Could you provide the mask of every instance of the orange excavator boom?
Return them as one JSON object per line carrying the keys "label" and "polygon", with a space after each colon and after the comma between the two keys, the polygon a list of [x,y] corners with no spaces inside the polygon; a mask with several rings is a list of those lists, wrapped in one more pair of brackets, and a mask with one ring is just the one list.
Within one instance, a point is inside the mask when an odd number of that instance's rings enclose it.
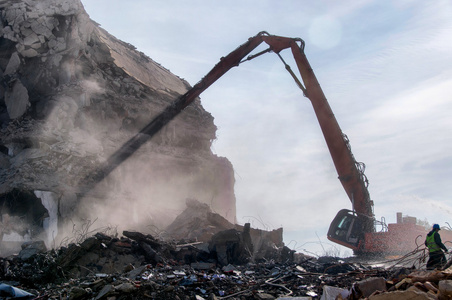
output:
{"label": "orange excavator boom", "polygon": [[[338,174],[338,177],[352,204],[353,209],[352,213],[357,215],[360,225],[359,236],[364,236],[364,233],[374,232],[374,224],[373,205],[367,189],[367,180],[352,153],[347,138],[342,132],[340,127],[308,61],[304,52],[305,42],[299,38],[291,38],[271,35],[266,32],[260,32],[220,60],[209,73],[184,94],[177,99],[138,133],[128,141],[109,158],[101,169],[97,170],[96,174],[90,174],[89,178],[99,181],[106,177],[109,173],[130,156],[156,133],[189,105],[205,90],[232,68],[245,61],[250,60],[269,52],[273,52],[278,55],[306,97],[310,99]],[[302,83],[284,61],[280,53],[283,49],[290,49],[294,58],[302,80]],[[328,235],[329,239],[354,249],[358,247],[358,243],[353,241],[351,245],[347,239],[338,239],[333,236]],[[249,54],[263,43],[266,43],[270,48],[253,55]]]}

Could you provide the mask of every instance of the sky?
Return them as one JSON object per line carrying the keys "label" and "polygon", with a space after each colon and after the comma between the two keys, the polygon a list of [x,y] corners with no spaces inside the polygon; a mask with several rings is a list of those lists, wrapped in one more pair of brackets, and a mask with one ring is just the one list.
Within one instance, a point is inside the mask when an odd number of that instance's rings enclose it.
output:
{"label": "sky", "polygon": [[[117,0],[81,0],[90,17],[111,34],[131,45],[194,86],[220,59],[261,31],[280,36],[302,38],[306,44],[305,52],[343,132],[348,136],[356,160],[365,163],[376,218],[394,224],[397,212],[444,226],[452,223],[452,137],[452,54],[452,2],[448,0],[428,1],[351,0],[333,1],[285,0],[281,1],[135,0],[125,2]],[[211,149],[215,154],[229,158],[234,167],[236,183],[237,219],[239,224],[250,222],[253,227],[269,230],[284,227],[284,244],[299,252],[321,255],[329,254],[345,256],[352,251],[327,241],[326,234],[330,223],[341,208],[351,209],[351,204],[340,183],[310,102],[296,86],[277,56],[270,52],[231,70],[200,95],[203,107],[212,114],[219,131]],[[289,51],[281,53],[296,71]]]}

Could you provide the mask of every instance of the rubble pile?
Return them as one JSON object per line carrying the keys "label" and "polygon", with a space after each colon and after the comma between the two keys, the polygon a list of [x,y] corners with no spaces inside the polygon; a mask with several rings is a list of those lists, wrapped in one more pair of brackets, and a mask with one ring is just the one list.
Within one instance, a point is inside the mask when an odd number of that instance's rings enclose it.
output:
{"label": "rubble pile", "polygon": [[371,299],[375,300],[394,299],[450,299],[452,295],[452,270],[438,271],[425,271],[408,268],[392,266],[387,268],[367,265],[348,259],[329,257],[317,258],[297,253],[293,260],[283,260],[281,256],[274,255],[258,262],[251,260],[242,264],[221,264],[216,254],[205,248],[173,242],[162,242],[151,235],[138,232],[123,232],[122,237],[112,236],[99,232],[78,244],[73,243],[47,252],[41,243],[26,243],[18,254],[0,259],[0,297],[28,299],[185,299],[321,299]]}
{"label": "rubble pile", "polygon": [[225,218],[218,214],[213,212],[209,206],[194,199],[190,198],[186,200],[186,209],[165,229],[164,236],[177,240],[182,240],[188,242],[199,242],[210,243],[210,250],[219,253],[218,258],[222,264],[233,263],[242,263],[246,261],[246,257],[252,256],[254,260],[258,260],[264,257],[268,257],[274,254],[281,255],[286,259],[293,259],[293,251],[284,246],[283,239],[283,229],[281,228],[270,231],[252,228],[248,222],[244,226],[228,222]]}

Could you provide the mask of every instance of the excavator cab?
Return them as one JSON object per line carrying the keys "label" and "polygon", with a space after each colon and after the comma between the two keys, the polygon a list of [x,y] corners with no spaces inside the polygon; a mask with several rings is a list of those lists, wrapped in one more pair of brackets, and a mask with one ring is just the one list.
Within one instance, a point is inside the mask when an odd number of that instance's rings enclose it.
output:
{"label": "excavator cab", "polygon": [[338,212],[336,216],[331,223],[327,235],[328,239],[334,242],[357,251],[360,247],[360,243],[364,237],[362,233],[363,231],[363,224],[362,220],[357,213],[347,209],[343,209]]}

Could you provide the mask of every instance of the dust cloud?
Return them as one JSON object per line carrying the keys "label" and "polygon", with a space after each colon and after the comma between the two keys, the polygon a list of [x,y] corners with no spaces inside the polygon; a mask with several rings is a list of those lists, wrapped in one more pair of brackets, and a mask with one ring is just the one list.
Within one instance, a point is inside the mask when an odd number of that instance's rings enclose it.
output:
{"label": "dust cloud", "polygon": [[[233,193],[227,191],[233,190],[233,180],[226,170],[229,166],[212,154],[187,154],[187,147],[197,147],[192,145],[182,145],[178,137],[184,136],[184,124],[179,120],[173,120],[171,124],[148,141],[129,158],[115,166],[110,174],[99,182],[92,182],[90,186],[83,186],[83,180],[73,182],[77,194],[83,196],[78,200],[70,219],[60,220],[64,225],[60,227],[56,243],[60,243],[64,240],[76,240],[75,235],[82,235],[92,231],[113,230],[121,233],[124,229],[163,234],[165,229],[185,208],[186,198],[193,198],[209,205],[211,209],[235,223],[235,201],[231,203],[230,199],[234,198]],[[84,158],[89,157],[85,173],[86,179],[108,162],[108,158],[127,141],[134,132],[138,132],[140,128],[124,128],[124,121],[126,114],[122,115],[104,103],[102,111],[90,111],[89,105],[100,98],[105,99],[106,88],[94,81],[83,81],[83,92],[77,97],[59,96],[48,115],[47,122],[49,126],[58,130],[66,143],[67,151],[78,157]],[[79,166],[68,164],[64,167],[70,172]]]}

